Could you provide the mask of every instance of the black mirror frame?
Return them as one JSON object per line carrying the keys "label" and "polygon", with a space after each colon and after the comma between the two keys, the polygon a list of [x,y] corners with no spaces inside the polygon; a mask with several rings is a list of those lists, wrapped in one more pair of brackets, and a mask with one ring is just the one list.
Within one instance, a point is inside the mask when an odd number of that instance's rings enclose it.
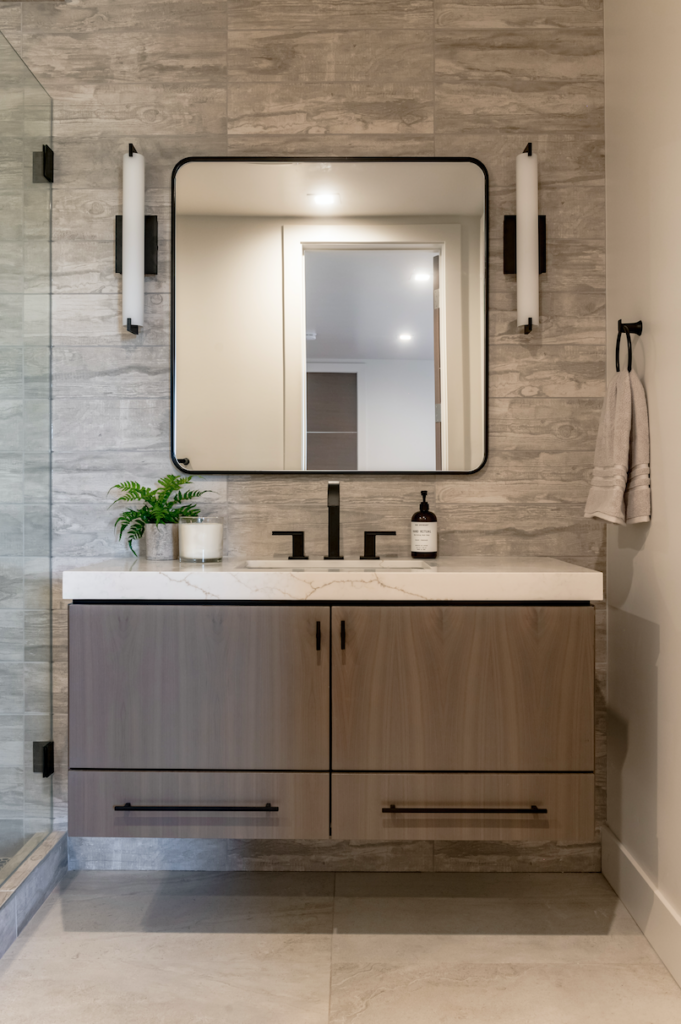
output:
{"label": "black mirror frame", "polygon": [[[469,476],[482,470],[489,456],[489,176],[486,166],[475,157],[317,157],[288,155],[283,157],[211,156],[186,157],[176,164],[171,174],[171,408],[170,439],[171,459],[175,467],[185,474],[192,471],[178,459],[175,448],[176,406],[175,396],[176,384],[175,278],[176,262],[176,177],[181,167],[192,162],[216,163],[330,163],[473,163],[482,170],[484,178],[485,229],[484,338],[484,449],[481,464],[473,470],[435,470],[429,471],[359,470],[343,471],[342,476],[410,476],[421,477],[425,475],[448,476]],[[326,478],[333,471],[303,470],[226,470],[193,470],[201,476],[220,475],[241,475],[314,476]]]}

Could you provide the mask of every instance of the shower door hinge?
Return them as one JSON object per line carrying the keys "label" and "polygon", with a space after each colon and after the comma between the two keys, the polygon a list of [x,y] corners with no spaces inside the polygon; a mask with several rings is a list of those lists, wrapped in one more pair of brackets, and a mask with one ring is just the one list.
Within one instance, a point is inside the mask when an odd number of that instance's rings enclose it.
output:
{"label": "shower door hinge", "polygon": [[33,741],[33,772],[41,774],[45,778],[54,774],[54,741]]}
{"label": "shower door hinge", "polygon": [[42,151],[33,152],[33,183],[41,183],[43,182],[54,183],[54,153],[50,146],[43,144]]}

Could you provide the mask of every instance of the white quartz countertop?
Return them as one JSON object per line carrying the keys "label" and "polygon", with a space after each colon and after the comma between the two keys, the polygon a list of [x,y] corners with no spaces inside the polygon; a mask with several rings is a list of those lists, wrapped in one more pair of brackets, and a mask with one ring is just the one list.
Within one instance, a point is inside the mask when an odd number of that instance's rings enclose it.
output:
{"label": "white quartz countertop", "polygon": [[603,576],[600,572],[548,557],[479,557],[442,557],[415,569],[393,568],[377,565],[372,568],[348,568],[338,561],[327,568],[304,568],[305,564],[283,560],[277,568],[247,568],[243,559],[203,565],[189,563],[120,559],[107,561],[63,573],[63,597],[71,600],[224,601],[494,601],[595,601],[603,599]]}

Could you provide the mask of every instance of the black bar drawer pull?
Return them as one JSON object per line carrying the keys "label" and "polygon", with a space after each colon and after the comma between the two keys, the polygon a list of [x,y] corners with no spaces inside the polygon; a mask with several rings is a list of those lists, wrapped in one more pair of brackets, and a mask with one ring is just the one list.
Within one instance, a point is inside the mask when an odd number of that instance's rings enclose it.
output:
{"label": "black bar drawer pull", "polygon": [[341,650],[345,650],[346,646],[346,625],[345,620],[341,620],[340,627],[340,642]]}
{"label": "black bar drawer pull", "polygon": [[114,805],[114,811],[141,811],[184,812],[188,811],[211,812],[217,811],[224,812],[279,812],[279,807],[268,802],[263,806],[220,806],[214,805],[210,806],[194,805],[132,805],[128,803],[121,805]]}
{"label": "black bar drawer pull", "polygon": [[321,622],[317,620],[316,625],[316,650],[319,651],[321,650]]}
{"label": "black bar drawer pull", "polygon": [[383,814],[425,813],[430,814],[485,814],[547,814],[549,809],[539,808],[535,805],[523,808],[462,808],[458,807],[448,808],[398,807],[392,803],[389,807],[381,809]]}

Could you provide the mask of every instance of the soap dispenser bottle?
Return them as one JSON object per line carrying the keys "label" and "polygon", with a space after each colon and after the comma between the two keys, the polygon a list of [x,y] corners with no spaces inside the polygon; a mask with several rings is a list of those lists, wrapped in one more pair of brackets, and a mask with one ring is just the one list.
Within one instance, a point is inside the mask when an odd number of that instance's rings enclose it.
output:
{"label": "soap dispenser bottle", "polygon": [[429,505],[426,500],[427,491],[423,490],[422,495],[422,500],[419,511],[412,516],[411,525],[411,553],[413,558],[433,559],[437,557],[437,518],[429,509]]}

